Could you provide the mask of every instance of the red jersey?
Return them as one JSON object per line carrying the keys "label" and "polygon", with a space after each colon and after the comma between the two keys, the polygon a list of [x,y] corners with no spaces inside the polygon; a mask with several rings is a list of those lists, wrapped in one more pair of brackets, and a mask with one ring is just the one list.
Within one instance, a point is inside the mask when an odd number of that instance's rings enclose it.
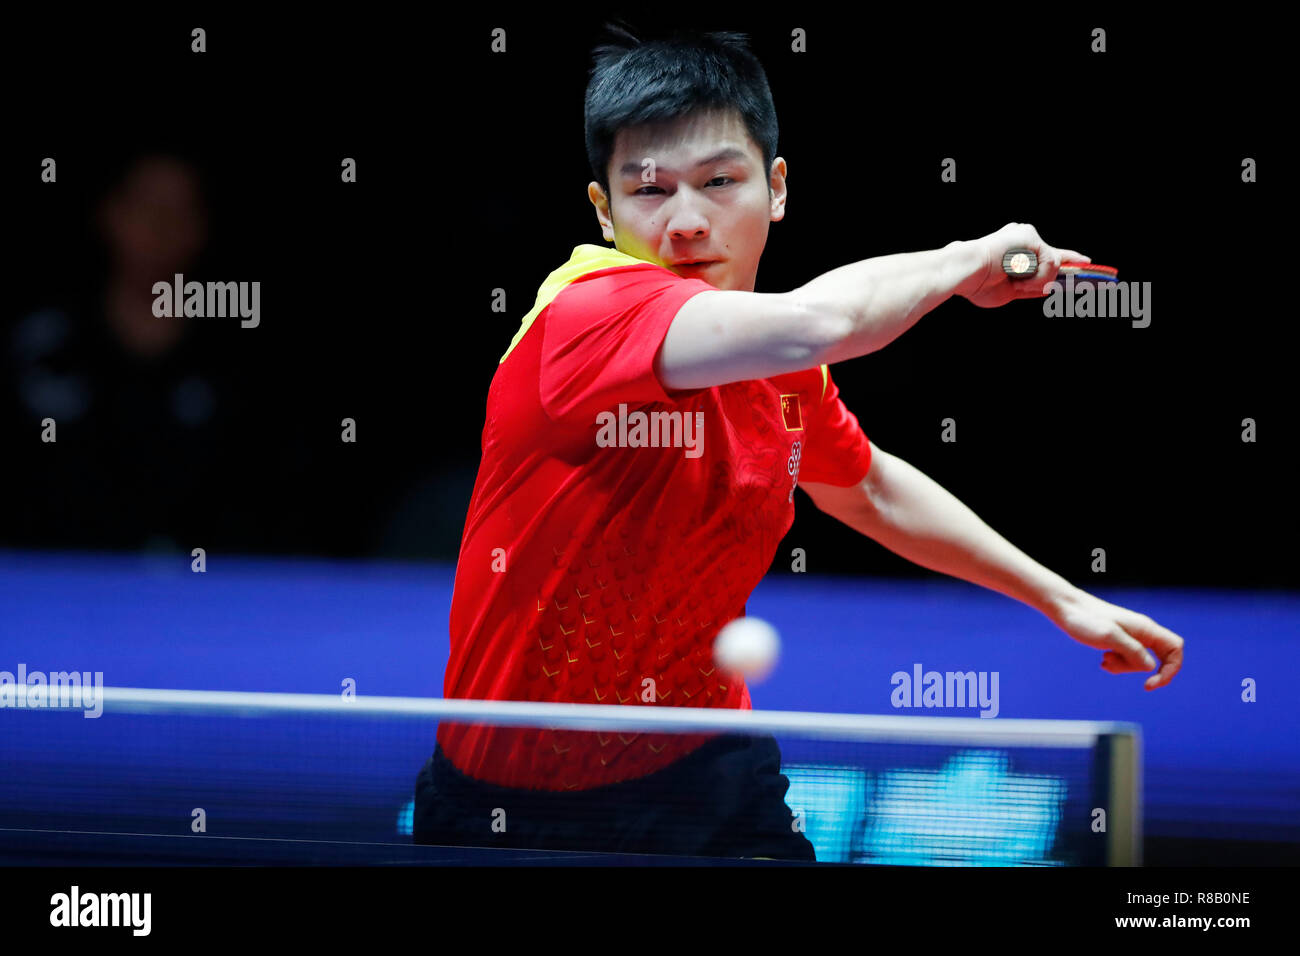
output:
{"label": "red jersey", "polygon": [[[713,286],[605,247],[580,244],[568,262],[547,277],[489,386],[481,459],[461,545],[450,614],[450,651],[444,697],[459,698],[750,709],[748,688],[715,667],[712,640],[723,625],[739,616],[794,519],[793,491],[799,479],[849,487],[866,476],[871,444],[841,400],[826,366],[781,376],[667,394],[653,372],[653,360],[681,304]],[[504,786],[549,790],[584,789],[643,776],[671,764],[711,736],[499,728],[443,722],[437,739],[452,764],[470,777]]]}

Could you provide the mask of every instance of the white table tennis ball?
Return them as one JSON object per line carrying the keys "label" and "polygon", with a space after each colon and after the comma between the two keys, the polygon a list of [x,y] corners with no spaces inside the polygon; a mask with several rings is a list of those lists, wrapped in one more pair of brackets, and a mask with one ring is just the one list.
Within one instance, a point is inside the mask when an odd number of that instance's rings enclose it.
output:
{"label": "white table tennis ball", "polygon": [[756,682],[763,680],[774,667],[780,651],[780,641],[778,633],[774,627],[765,621],[751,616],[742,616],[731,621],[720,630],[714,641],[713,654],[715,662],[723,669],[741,674],[747,681]]}

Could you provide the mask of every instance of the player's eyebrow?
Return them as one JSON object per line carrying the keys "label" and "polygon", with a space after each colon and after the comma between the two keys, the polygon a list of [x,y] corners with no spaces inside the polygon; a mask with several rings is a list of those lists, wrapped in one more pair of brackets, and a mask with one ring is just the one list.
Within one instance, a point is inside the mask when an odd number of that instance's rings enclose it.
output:
{"label": "player's eyebrow", "polygon": [[[744,150],[734,147],[727,147],[697,162],[695,168],[699,168],[720,162],[734,160],[744,160],[748,158]],[[642,161],[630,161],[620,166],[620,176],[640,175],[642,168]]]}

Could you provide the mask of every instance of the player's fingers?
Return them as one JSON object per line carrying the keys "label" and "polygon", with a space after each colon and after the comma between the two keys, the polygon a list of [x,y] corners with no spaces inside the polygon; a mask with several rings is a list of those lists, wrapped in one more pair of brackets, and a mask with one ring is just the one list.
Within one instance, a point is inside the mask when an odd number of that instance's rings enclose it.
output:
{"label": "player's fingers", "polygon": [[1159,671],[1145,682],[1146,689],[1151,690],[1168,684],[1181,668],[1184,642],[1180,636],[1146,616],[1141,615],[1127,627],[1136,634],[1140,640],[1154,651],[1159,658],[1161,663]]}
{"label": "player's fingers", "polygon": [[1050,295],[1059,289],[1059,262],[1040,267],[1040,274],[1031,282],[1025,284],[1023,293],[1025,297],[1040,298]]}
{"label": "player's fingers", "polygon": [[1111,645],[1111,652],[1116,654],[1130,670],[1152,670],[1158,665],[1156,660],[1139,641],[1120,627],[1116,625],[1109,635]]}
{"label": "player's fingers", "polygon": [[1144,687],[1148,690],[1153,690],[1169,683],[1181,668],[1183,657],[1183,651],[1181,644],[1165,655],[1159,671],[1144,682]]}
{"label": "player's fingers", "polygon": [[1161,625],[1146,615],[1136,615],[1133,620],[1125,620],[1124,625],[1125,629],[1136,635],[1142,642],[1161,650],[1166,648],[1181,647],[1183,643],[1183,639],[1173,631]]}
{"label": "player's fingers", "polygon": [[1062,251],[1048,246],[1044,245],[1039,258],[1039,270],[1034,282],[1041,287],[1042,295],[1051,294],[1051,283],[1056,280],[1062,261],[1064,261]]}
{"label": "player's fingers", "polygon": [[1078,261],[1090,263],[1092,261],[1090,257],[1073,250],[1063,249],[1059,250],[1062,255],[1063,261],[1070,261],[1074,262]]}
{"label": "player's fingers", "polygon": [[1113,651],[1108,651],[1103,654],[1101,668],[1115,674],[1150,671],[1150,668],[1144,665],[1134,666],[1119,654]]}

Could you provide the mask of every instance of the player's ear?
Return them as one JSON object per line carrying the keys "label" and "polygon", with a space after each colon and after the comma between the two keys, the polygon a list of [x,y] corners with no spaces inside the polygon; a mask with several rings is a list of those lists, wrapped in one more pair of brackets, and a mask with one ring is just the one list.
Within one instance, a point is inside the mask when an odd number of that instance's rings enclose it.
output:
{"label": "player's ear", "polygon": [[592,181],[588,187],[588,196],[596,211],[597,217],[602,229],[602,234],[606,241],[613,242],[615,238],[612,217],[609,204],[609,199],[604,190],[599,183]]}
{"label": "player's ear", "polygon": [[769,179],[770,207],[770,215],[771,221],[781,221],[784,217],[787,189],[786,183],[787,167],[785,160],[778,156],[773,162]]}

